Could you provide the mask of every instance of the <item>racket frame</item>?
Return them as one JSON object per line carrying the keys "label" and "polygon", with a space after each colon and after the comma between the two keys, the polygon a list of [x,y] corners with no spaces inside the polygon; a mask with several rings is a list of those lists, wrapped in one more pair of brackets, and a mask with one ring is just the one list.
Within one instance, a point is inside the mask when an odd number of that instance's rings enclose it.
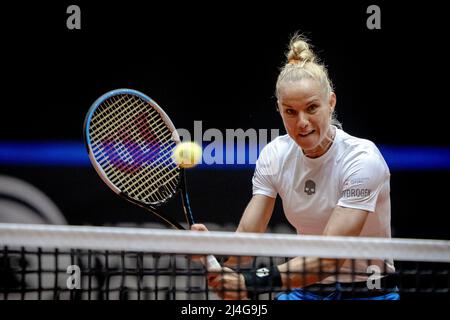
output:
{"label": "racket frame", "polygon": [[95,158],[94,153],[92,149],[89,131],[92,117],[96,109],[105,101],[115,96],[119,95],[128,94],[137,96],[151,105],[160,115],[171,132],[172,139],[176,144],[180,143],[180,137],[174,125],[168,116],[160,106],[152,99],[146,95],[136,90],[125,88],[111,90],[101,96],[93,103],[88,112],[84,122],[84,131],[83,129],[85,143],[90,160],[98,174],[103,181],[113,192],[136,205],[148,210],[172,227],[176,229],[185,230],[183,226],[168,215],[163,214],[159,207],[164,204],[181,192],[182,205],[184,214],[189,227],[195,223],[193,217],[186,188],[185,170],[179,167],[180,173],[180,178],[178,183],[177,192],[173,193],[165,200],[150,204],[143,203],[131,197],[125,192],[116,187],[108,178],[106,174]]}

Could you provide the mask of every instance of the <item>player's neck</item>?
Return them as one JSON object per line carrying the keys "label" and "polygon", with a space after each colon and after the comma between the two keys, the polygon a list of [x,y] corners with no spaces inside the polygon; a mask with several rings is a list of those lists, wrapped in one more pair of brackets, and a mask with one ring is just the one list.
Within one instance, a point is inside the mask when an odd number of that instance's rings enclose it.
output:
{"label": "player's neck", "polygon": [[336,128],[331,126],[327,133],[325,137],[317,148],[312,149],[314,150],[309,150],[307,151],[303,150],[304,155],[309,158],[317,158],[321,156],[327,152],[329,150],[333,143],[336,133]]}

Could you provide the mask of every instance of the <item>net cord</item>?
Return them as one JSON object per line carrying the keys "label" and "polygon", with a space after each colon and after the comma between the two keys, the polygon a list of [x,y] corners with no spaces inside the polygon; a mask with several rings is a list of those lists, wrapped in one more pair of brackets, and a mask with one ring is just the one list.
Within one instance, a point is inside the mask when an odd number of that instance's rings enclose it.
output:
{"label": "net cord", "polygon": [[390,259],[406,261],[419,261],[450,262],[450,241],[444,240],[417,239],[348,237],[299,235],[291,234],[267,234],[239,233],[219,231],[203,232],[176,230],[133,228],[78,226],[36,225],[0,223],[0,246],[26,246],[46,248],[71,248],[97,250],[155,252],[195,254],[236,255],[270,256],[277,257],[294,257],[299,256],[310,257],[360,259]]}

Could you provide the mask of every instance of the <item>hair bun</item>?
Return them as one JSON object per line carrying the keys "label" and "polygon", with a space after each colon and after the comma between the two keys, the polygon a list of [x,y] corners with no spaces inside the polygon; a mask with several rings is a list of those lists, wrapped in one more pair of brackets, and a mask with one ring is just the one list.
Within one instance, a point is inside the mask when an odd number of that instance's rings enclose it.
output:
{"label": "hair bun", "polygon": [[306,38],[300,35],[296,35],[290,40],[289,51],[287,54],[287,63],[291,63],[295,64],[298,63],[302,63],[303,65],[307,62],[315,62],[316,58],[308,43]]}

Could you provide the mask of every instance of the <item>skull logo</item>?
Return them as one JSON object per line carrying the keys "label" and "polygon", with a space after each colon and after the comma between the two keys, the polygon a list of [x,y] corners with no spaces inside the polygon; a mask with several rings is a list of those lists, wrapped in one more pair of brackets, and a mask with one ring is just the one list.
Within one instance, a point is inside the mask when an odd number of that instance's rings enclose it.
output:
{"label": "skull logo", "polygon": [[316,186],[314,181],[310,180],[307,180],[305,183],[304,191],[307,195],[311,195],[315,193]]}

